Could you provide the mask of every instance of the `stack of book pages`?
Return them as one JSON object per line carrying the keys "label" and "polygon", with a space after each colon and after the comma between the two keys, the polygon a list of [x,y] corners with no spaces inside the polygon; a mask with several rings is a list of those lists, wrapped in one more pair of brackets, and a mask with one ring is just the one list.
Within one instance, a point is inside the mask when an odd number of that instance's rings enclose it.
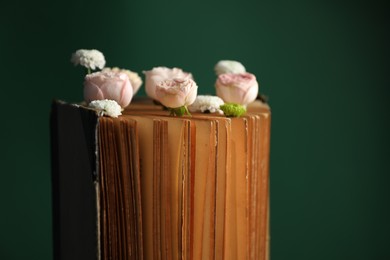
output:
{"label": "stack of book pages", "polygon": [[268,106],[259,101],[249,104],[247,114],[237,119],[214,114],[194,113],[190,116],[176,117],[170,116],[168,111],[148,100],[141,100],[130,104],[117,119],[98,115],[90,109],[57,101],[53,103],[51,119],[52,136],[54,254],[59,259],[83,257],[88,259],[268,259],[269,249],[269,156],[270,134],[270,111]]}

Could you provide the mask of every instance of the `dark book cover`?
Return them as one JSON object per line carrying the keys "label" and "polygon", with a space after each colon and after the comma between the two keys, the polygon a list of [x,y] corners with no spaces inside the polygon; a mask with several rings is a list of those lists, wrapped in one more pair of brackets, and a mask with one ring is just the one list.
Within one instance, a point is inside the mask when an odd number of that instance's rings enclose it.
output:
{"label": "dark book cover", "polygon": [[97,181],[96,178],[96,129],[98,117],[94,111],[79,108],[78,106],[66,104],[60,101],[53,101],[50,121],[51,135],[52,175],[52,199],[53,221],[53,253],[54,259],[61,260],[71,259],[74,260],[81,259],[85,260],[92,259],[98,259],[98,235],[97,196],[95,186]]}

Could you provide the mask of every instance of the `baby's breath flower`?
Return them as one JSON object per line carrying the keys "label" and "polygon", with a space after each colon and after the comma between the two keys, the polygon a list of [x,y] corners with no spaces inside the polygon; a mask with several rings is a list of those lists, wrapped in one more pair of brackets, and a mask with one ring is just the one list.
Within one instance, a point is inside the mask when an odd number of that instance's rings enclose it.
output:
{"label": "baby's breath flower", "polygon": [[121,107],[116,101],[112,100],[105,99],[103,100],[95,100],[91,102],[90,101],[89,107],[93,108],[97,110],[102,114],[100,115],[105,115],[113,117],[117,117],[120,115],[121,115],[122,108]]}
{"label": "baby's breath flower", "polygon": [[102,69],[105,65],[106,61],[104,55],[100,51],[93,49],[91,50],[81,49],[76,51],[76,52],[72,54],[71,61],[75,66],[79,64],[89,69],[95,70],[97,68]]}
{"label": "baby's breath flower", "polygon": [[203,95],[198,95],[195,100],[193,104],[192,104],[187,108],[192,112],[199,112],[206,113],[204,112],[224,114],[223,113],[223,112],[220,108],[220,106],[224,104],[223,100],[217,96]]}

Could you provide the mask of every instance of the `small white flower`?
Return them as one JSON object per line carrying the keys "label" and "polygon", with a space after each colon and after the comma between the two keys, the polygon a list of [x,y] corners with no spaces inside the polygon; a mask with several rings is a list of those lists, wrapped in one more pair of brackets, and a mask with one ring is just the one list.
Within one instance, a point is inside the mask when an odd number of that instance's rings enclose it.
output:
{"label": "small white flower", "polygon": [[194,102],[189,107],[188,105],[188,109],[192,112],[202,112],[202,113],[206,112],[223,114],[223,112],[220,108],[220,106],[224,104],[223,100],[217,96],[202,95],[198,95]]}
{"label": "small white flower", "polygon": [[234,74],[241,73],[245,73],[246,71],[245,67],[239,62],[238,61],[228,60],[221,60],[216,64],[214,68],[217,75],[228,73],[232,73]]}
{"label": "small white flower", "polygon": [[90,101],[89,107],[93,108],[97,110],[103,115],[107,115],[113,117],[117,117],[120,115],[121,115],[122,108],[121,107],[116,101],[112,100],[105,99],[103,100],[95,100],[91,102]]}
{"label": "small white flower", "polygon": [[94,49],[90,50],[81,49],[76,51],[76,52],[72,54],[71,61],[75,66],[79,64],[89,69],[95,70],[97,68],[102,69],[105,65],[106,61],[104,55],[99,51]]}

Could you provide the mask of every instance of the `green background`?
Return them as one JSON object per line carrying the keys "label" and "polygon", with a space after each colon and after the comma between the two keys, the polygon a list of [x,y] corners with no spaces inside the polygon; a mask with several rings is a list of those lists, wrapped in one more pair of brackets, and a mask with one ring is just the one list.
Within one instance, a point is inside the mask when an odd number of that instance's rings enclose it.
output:
{"label": "green background", "polygon": [[46,1],[15,0],[1,7],[0,70],[1,125],[0,130],[0,259],[52,259],[49,118],[51,100],[56,97],[71,102],[82,101],[83,69],[70,64],[71,53],[80,48],[97,48],[105,54],[108,66],[124,67],[140,73],[159,65],[180,67],[193,73],[201,94],[214,93],[214,64],[221,59],[233,59],[241,61],[249,71],[256,75],[260,84],[260,91],[268,96],[272,107],[271,172],[271,210],[272,260],[291,259],[390,259],[389,244],[389,151],[389,39],[388,10],[383,1],[277,1],[185,1],[94,1],[90,0]]}

